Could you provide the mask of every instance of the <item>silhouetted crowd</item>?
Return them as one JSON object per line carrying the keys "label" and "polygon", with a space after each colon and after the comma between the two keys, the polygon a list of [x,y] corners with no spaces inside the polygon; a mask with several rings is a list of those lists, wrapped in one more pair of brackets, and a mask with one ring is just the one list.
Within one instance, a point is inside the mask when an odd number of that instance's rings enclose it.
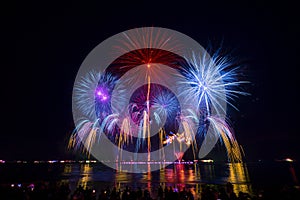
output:
{"label": "silhouetted crowd", "polygon": [[198,200],[270,200],[278,199],[283,200],[300,200],[300,193],[299,188],[285,186],[278,189],[264,190],[259,190],[253,194],[251,194],[240,192],[237,194],[234,193],[233,186],[230,182],[225,185],[204,185],[200,194],[195,195],[191,189],[181,188],[180,191],[176,188],[172,187],[166,187],[164,188],[159,185],[157,188],[151,188],[150,192],[148,188],[143,189],[140,187],[133,189],[131,187],[127,186],[121,189],[107,187],[97,192],[96,190],[89,188],[84,188],[80,185],[73,193],[70,189],[68,184],[62,184],[58,185],[54,183],[47,184],[43,183],[39,183],[35,185],[31,184],[26,186],[16,185],[4,186],[0,187],[0,199],[3,200],[151,200],[155,199],[160,200],[194,200],[195,197]]}
{"label": "silhouetted crowd", "polygon": [[279,188],[271,187],[264,190],[260,189],[256,191],[251,194],[242,192],[241,191],[237,194],[235,193],[233,189],[233,185],[231,183],[227,183],[224,187],[224,185],[205,185],[200,195],[199,199],[202,200],[299,200],[300,198],[300,188],[290,186],[286,186]]}

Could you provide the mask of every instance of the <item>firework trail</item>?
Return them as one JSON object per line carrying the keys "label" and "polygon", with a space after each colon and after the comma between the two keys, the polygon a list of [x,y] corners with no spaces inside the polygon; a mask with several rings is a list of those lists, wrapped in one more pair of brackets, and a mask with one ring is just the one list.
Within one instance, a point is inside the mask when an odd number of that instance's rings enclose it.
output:
{"label": "firework trail", "polygon": [[242,162],[242,157],[239,144],[234,136],[233,132],[226,122],[221,118],[214,116],[209,116],[208,119],[211,124],[211,125],[215,131],[219,136],[223,144],[225,145],[228,156],[229,163],[230,162]]}

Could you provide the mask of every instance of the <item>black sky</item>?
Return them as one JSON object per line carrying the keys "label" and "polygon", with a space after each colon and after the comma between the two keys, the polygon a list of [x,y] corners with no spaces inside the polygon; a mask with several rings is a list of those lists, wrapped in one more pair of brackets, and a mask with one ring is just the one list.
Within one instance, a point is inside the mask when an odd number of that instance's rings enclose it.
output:
{"label": "black sky", "polygon": [[223,48],[231,53],[238,62],[243,63],[244,74],[251,83],[244,88],[252,95],[235,100],[239,111],[231,111],[229,116],[239,142],[244,148],[248,160],[283,158],[287,156],[300,160],[299,149],[299,90],[298,86],[299,50],[299,14],[296,4],[288,1],[279,3],[259,1],[225,1],[221,3],[209,1],[211,3],[182,1],[166,3],[147,1],[124,1],[120,3],[116,2],[109,5],[101,3],[39,4],[33,3],[17,4],[14,12],[8,12],[4,18],[9,28],[5,30],[8,45],[13,47],[11,63],[2,69],[8,69],[2,73],[3,86],[5,93],[3,107],[5,118],[2,127],[0,145],[0,159],[51,159],[64,158],[70,156],[66,149],[67,140],[74,127],[72,119],[71,102],[72,89],[76,74],[82,62],[90,51],[102,41],[115,34],[133,28],[148,26],[164,27],[176,30],[190,36],[206,48],[210,42],[216,47],[223,42]]}

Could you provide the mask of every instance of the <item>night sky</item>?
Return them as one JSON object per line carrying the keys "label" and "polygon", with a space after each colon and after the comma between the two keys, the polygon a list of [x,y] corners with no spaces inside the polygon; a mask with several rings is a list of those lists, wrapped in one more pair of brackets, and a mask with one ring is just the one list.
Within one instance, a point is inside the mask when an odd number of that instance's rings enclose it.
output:
{"label": "night sky", "polygon": [[91,50],[104,40],[113,35],[126,30],[146,26],[151,26],[169,28],[188,35],[205,47],[211,45],[216,48],[222,43],[222,48],[242,64],[244,79],[251,81],[243,88],[252,95],[236,99],[235,104],[240,111],[230,110],[228,116],[233,126],[239,143],[243,146],[247,160],[270,159],[290,157],[300,160],[299,135],[299,90],[298,86],[299,60],[299,23],[300,15],[295,3],[273,3],[267,3],[262,1],[236,2],[232,1],[203,3],[194,3],[186,1],[167,3],[148,1],[125,1],[121,3],[115,2],[110,5],[85,3],[79,4],[29,4],[18,4],[14,12],[7,12],[4,18],[9,28],[5,30],[7,34],[6,41],[12,49],[13,56],[9,65],[3,67],[2,76],[2,87],[5,92],[1,97],[4,102],[2,106],[2,113],[5,119],[2,123],[0,146],[0,159],[18,160],[23,159],[60,159],[69,158],[71,154],[66,147],[68,138],[74,127],[71,108],[73,83],[80,65]]}

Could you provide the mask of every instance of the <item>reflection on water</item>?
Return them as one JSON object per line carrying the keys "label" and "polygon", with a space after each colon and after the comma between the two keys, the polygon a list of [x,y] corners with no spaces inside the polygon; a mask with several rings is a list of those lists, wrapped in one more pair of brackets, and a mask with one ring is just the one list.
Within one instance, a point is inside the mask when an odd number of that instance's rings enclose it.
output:
{"label": "reflection on water", "polygon": [[229,165],[228,163],[229,169],[230,174],[229,172],[228,182],[235,183],[234,185],[233,183],[233,188],[235,193],[238,194],[239,192],[250,193],[252,192],[251,186],[250,184],[246,184],[244,183],[249,183],[249,177],[248,170],[246,164],[240,163],[233,163],[235,164],[230,163]]}
{"label": "reflection on water", "polygon": [[[169,187],[177,188],[179,192],[184,188],[189,188],[195,196],[200,194],[205,184],[225,184],[228,182],[232,182],[236,195],[240,192],[251,193],[251,185],[250,185],[248,172],[246,164],[238,163],[221,165],[209,163],[207,164],[175,164],[159,170],[151,172],[151,166],[149,163],[148,168],[149,172],[137,174],[133,173],[128,173],[111,169],[101,164],[65,164],[61,182],[70,184],[71,189],[74,189],[80,185],[86,188],[93,188],[99,190],[108,186],[115,186],[119,189],[123,189],[126,185],[136,189],[137,187],[146,188],[150,191],[152,191],[160,185],[164,188]],[[131,167],[139,167],[137,166],[129,166]],[[128,166],[124,166],[125,169]]]}
{"label": "reflection on water", "polygon": [[93,170],[92,172],[93,168],[93,167],[88,164],[85,164],[81,165],[81,171],[82,177],[78,182],[78,186],[81,185],[85,189],[87,188],[87,184],[92,181],[93,181],[92,176]]}

